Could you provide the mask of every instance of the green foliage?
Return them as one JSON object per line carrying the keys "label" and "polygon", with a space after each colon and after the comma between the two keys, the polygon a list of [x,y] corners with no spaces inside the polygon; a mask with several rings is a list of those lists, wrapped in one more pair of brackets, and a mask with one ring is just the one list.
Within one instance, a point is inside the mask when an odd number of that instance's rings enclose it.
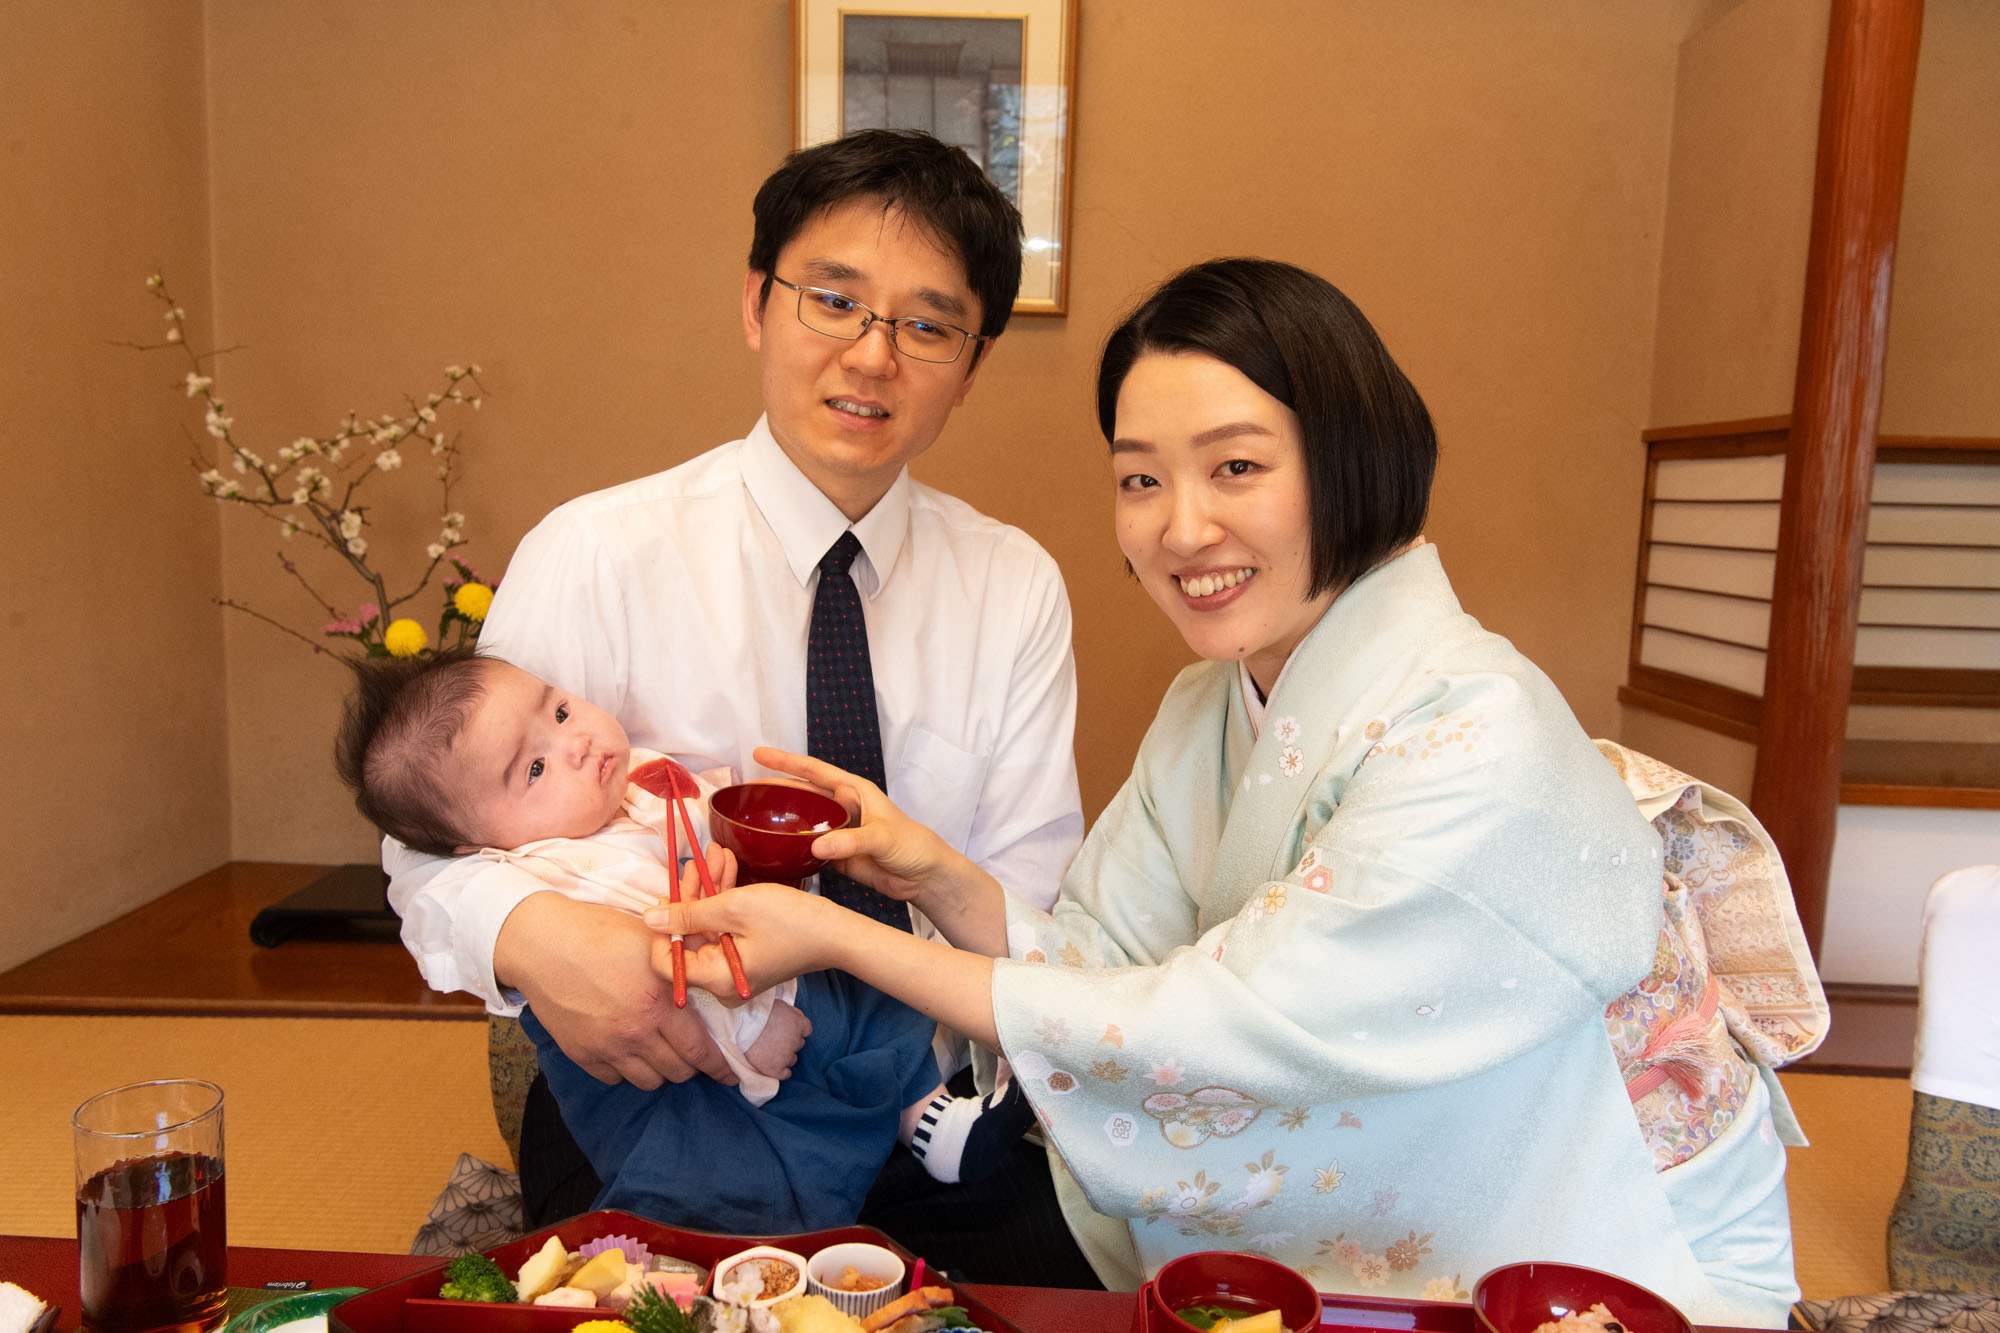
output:
{"label": "green foliage", "polygon": [[689,1313],[682,1310],[678,1304],[651,1286],[642,1286],[624,1312],[623,1319],[638,1333],[696,1333],[695,1325]]}

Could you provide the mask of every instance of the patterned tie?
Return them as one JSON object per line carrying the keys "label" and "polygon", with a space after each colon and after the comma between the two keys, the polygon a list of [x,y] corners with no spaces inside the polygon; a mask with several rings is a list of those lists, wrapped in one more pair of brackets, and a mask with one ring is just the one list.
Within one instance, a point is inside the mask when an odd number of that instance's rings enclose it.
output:
{"label": "patterned tie", "polygon": [[[814,601],[807,650],[807,703],[808,753],[884,787],[886,783],[869,650],[860,596],[848,570],[862,548],[852,530],[845,532],[819,563],[820,578]],[[836,903],[903,930],[911,929],[908,907],[829,868],[819,872],[820,893]]]}

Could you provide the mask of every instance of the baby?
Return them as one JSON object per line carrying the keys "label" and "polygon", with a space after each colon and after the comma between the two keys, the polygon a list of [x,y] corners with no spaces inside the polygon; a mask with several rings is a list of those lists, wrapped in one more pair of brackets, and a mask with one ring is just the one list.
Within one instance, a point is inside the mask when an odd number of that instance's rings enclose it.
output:
{"label": "baby", "polygon": [[[565,1056],[527,1009],[521,1017],[566,1123],[606,1187],[595,1204],[709,1229],[768,1234],[849,1224],[896,1142],[905,1143],[939,1181],[975,1180],[993,1171],[1034,1116],[1014,1084],[982,1100],[947,1094],[932,1052],[933,1022],[841,973],[820,973],[786,983],[733,1011],[697,988],[688,997],[740,1081],[736,1091],[702,1077],[650,1091],[597,1081]],[[361,811],[384,833],[434,855],[478,855],[515,864],[569,897],[640,913],[664,898],[677,867],[666,865],[669,803],[628,781],[630,769],[658,755],[633,749],[620,722],[591,703],[498,659],[464,648],[417,660],[370,659],[359,662],[336,748],[337,764]],[[711,781],[697,776],[703,799],[685,802],[704,837]]]}

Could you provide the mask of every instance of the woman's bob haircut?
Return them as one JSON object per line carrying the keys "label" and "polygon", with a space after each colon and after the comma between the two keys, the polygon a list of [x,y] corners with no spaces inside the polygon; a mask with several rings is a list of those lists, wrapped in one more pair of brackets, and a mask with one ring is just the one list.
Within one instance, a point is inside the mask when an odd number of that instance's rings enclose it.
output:
{"label": "woman's bob haircut", "polygon": [[1283,262],[1227,257],[1199,264],[1168,278],[1109,335],[1097,378],[1097,418],[1107,443],[1115,437],[1117,399],[1125,378],[1138,359],[1148,353],[1205,355],[1230,366],[1297,415],[1303,442],[1312,530],[1310,597],[1345,587],[1421,535],[1438,452],[1433,425],[1420,395],[1387,352],[1370,323],[1344,294],[1319,276]]}

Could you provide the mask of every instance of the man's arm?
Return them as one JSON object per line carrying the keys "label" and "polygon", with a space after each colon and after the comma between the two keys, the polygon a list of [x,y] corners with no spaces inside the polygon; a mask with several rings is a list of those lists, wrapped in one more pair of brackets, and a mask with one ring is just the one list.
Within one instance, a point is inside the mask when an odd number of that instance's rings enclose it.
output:
{"label": "man's arm", "polygon": [[1020,617],[1005,714],[964,853],[1021,899],[1045,910],[1056,900],[1063,874],[1081,842],[1084,828],[1075,760],[1076,673],[1071,642],[1071,613],[1065,589],[1054,561],[1037,546],[1025,591],[1011,610]]}
{"label": "man's arm", "polygon": [[647,1090],[700,1072],[732,1085],[737,1079],[693,1008],[675,1009],[670,984],[654,967],[655,944],[665,944],[630,912],[572,901],[552,890],[525,897],[508,917],[494,946],[495,976],[516,988],[564,1053],[594,1077],[611,1084],[622,1080]]}

